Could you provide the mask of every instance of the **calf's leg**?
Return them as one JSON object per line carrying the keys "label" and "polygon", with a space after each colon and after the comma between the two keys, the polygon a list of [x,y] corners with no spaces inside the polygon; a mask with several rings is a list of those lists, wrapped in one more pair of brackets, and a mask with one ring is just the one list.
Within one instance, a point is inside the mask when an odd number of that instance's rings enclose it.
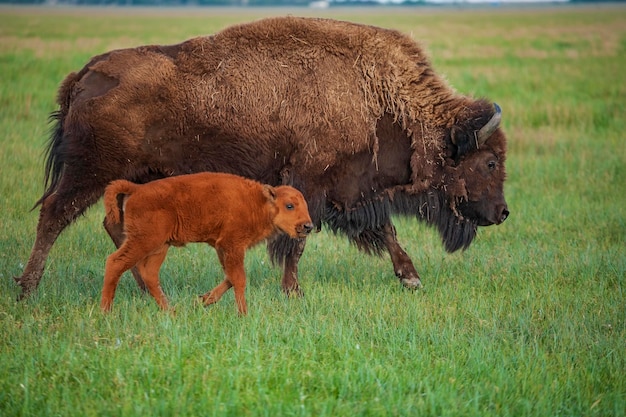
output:
{"label": "calf's leg", "polygon": [[104,280],[100,304],[101,310],[105,312],[110,311],[112,302],[114,298],[117,285],[122,274],[137,263],[136,259],[123,256],[126,248],[123,246],[108,257],[105,266]]}
{"label": "calf's leg", "polygon": [[226,248],[216,248],[218,253],[218,257],[226,275],[227,285],[224,281],[213,290],[218,299],[229,288],[224,288],[229,285],[233,287],[235,294],[235,299],[239,315],[247,315],[247,305],[245,297],[246,279],[244,266],[245,248],[241,249],[236,247],[232,248],[227,246]]}
{"label": "calf's leg", "polygon": [[384,243],[390,254],[394,269],[396,275],[404,286],[411,289],[421,288],[422,284],[418,274],[410,258],[397,241],[396,230],[392,223],[389,221],[383,226],[384,238]]}
{"label": "calf's leg", "polygon": [[[106,312],[110,310],[118,283],[120,278],[123,273],[141,262],[140,271],[149,274],[154,271],[154,268],[158,261],[156,269],[156,288],[155,285],[154,274],[152,274],[148,288],[159,304],[159,299],[158,270],[164,258],[167,251],[167,245],[155,238],[153,241],[144,239],[140,240],[135,240],[130,236],[118,250],[111,254],[106,260],[104,279],[101,301],[101,309]],[[145,258],[149,258],[154,255],[154,259],[145,260]]]}
{"label": "calf's leg", "polygon": [[[113,224],[109,224],[106,220],[102,224],[117,248],[121,247],[125,239],[123,228],[123,223]],[[131,272],[134,278],[142,292],[145,292],[147,289],[141,274],[136,267],[131,268]]]}
{"label": "calf's leg", "polygon": [[165,244],[161,248],[142,259],[137,265],[137,269],[144,278],[143,280],[148,290],[162,310],[167,310],[169,306],[167,299],[160,285],[159,272],[161,266],[167,254],[170,245]]}
{"label": "calf's leg", "polygon": [[[232,284],[229,280],[227,275],[224,280],[218,285],[210,291],[201,296],[203,303],[205,306],[216,303],[222,297],[224,293],[232,287]],[[220,263],[223,269],[224,262],[222,257],[223,255],[221,250],[216,249]]]}
{"label": "calf's leg", "polygon": [[232,287],[232,285],[227,276],[221,283],[210,291],[201,296],[204,305],[206,306],[217,302],[223,295],[226,291]]}

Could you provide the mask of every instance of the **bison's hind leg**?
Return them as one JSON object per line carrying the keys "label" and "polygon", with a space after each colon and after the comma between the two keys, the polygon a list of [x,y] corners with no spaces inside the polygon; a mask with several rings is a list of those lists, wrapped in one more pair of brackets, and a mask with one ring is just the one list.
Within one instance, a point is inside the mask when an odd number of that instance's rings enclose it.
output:
{"label": "bison's hind leg", "polygon": [[70,172],[72,168],[67,168],[55,190],[42,198],[37,229],[36,238],[29,259],[22,275],[14,279],[21,286],[22,292],[18,299],[20,300],[26,297],[37,288],[41,279],[47,257],[55,241],[63,230],[100,198],[106,185],[106,181],[98,182],[91,182],[86,180],[79,182],[80,178],[85,177],[84,173]]}

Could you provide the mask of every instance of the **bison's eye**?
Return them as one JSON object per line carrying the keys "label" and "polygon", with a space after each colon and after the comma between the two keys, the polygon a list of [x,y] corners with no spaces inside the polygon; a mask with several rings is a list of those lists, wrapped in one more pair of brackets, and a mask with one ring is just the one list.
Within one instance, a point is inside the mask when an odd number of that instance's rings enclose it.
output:
{"label": "bison's eye", "polygon": [[285,206],[287,210],[292,210],[294,209],[294,205],[290,203],[287,203],[289,204],[285,204],[287,205]]}
{"label": "bison's eye", "polygon": [[488,162],[488,167],[490,171],[493,171],[496,167],[496,161],[492,160]]}

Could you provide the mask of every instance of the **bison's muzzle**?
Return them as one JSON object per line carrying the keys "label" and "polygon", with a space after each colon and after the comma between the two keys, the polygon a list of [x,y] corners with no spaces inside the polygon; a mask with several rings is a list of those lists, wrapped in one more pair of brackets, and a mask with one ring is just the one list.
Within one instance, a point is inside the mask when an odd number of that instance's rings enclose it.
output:
{"label": "bison's muzzle", "polygon": [[459,209],[463,216],[474,221],[477,226],[488,226],[501,224],[508,218],[510,213],[506,201],[499,204],[488,205],[483,202],[464,202],[459,204]]}
{"label": "bison's muzzle", "polygon": [[496,223],[499,224],[500,224],[504,222],[508,217],[510,213],[507,207],[505,206],[501,211],[499,222]]}
{"label": "bison's muzzle", "polygon": [[502,223],[507,219],[510,214],[506,204],[502,205],[497,205],[495,209],[495,215],[487,218],[481,219],[477,222],[479,226],[483,226],[498,225]]}

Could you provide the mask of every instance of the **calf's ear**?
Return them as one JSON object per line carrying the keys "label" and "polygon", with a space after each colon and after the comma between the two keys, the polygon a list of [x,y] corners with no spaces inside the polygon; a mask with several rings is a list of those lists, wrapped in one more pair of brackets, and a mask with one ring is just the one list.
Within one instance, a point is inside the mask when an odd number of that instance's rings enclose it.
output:
{"label": "calf's ear", "polygon": [[263,195],[270,201],[274,201],[276,198],[276,194],[275,189],[271,186],[266,184],[266,185],[263,186]]}

